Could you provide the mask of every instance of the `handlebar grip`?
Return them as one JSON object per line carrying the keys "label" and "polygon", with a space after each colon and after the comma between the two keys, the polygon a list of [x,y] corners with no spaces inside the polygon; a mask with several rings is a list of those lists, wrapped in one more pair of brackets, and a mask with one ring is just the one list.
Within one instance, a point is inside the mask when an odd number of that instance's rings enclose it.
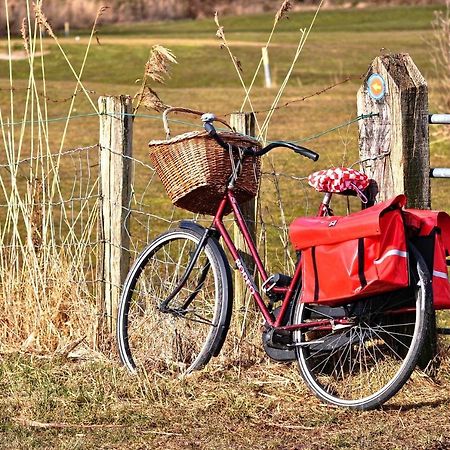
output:
{"label": "handlebar grip", "polygon": [[298,147],[294,149],[294,153],[295,152],[310,159],[314,161],[314,162],[318,160],[320,155],[317,153],[313,151],[306,148],[299,146],[295,146]]}

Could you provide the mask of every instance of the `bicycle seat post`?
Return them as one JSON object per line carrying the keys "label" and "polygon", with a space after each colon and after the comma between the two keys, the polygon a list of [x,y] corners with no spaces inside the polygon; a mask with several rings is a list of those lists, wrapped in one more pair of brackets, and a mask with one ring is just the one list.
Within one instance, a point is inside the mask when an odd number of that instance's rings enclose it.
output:
{"label": "bicycle seat post", "polygon": [[318,212],[318,216],[328,216],[333,215],[333,213],[330,207],[331,200],[332,196],[332,193],[328,192],[326,192],[324,196]]}

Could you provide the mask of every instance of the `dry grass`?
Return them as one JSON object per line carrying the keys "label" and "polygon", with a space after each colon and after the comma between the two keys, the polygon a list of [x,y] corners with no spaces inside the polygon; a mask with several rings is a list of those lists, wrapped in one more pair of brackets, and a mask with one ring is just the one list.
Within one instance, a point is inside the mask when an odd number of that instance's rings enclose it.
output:
{"label": "dry grass", "polygon": [[[75,108],[75,95],[66,103],[64,126],[57,131],[49,125],[49,106],[46,99],[47,88],[43,47],[43,32],[47,33],[55,42],[74,77],[73,92],[80,90],[87,94],[82,81],[84,64],[76,71],[59,42],[42,8],[42,2],[37,2],[32,9],[29,2],[21,32],[29,66],[29,73],[25,98],[21,104],[15,100],[15,84],[12,58],[9,62],[9,90],[8,101],[2,103],[0,110],[0,127],[4,151],[0,171],[0,194],[2,209],[0,228],[0,304],[1,314],[0,327],[1,351],[17,349],[40,352],[63,352],[75,342],[85,339],[91,347],[96,346],[97,332],[97,309],[94,298],[96,293],[95,250],[92,246],[97,230],[97,177],[90,172],[91,157],[89,150],[97,149],[97,145],[79,151],[75,150],[66,156],[64,151],[70,118]],[[86,60],[97,22],[103,10],[99,10],[85,55]],[[8,28],[8,55],[12,53],[11,28]],[[63,180],[66,169],[74,169],[71,178]],[[95,112],[95,106],[88,95],[88,99]]]}
{"label": "dry grass", "polygon": [[153,82],[164,84],[166,78],[170,78],[170,66],[177,63],[175,55],[168,49],[160,45],[154,45],[150,52],[149,58],[145,66],[144,74],[141,83],[141,90],[133,97],[136,102],[134,109],[134,113],[137,113],[141,104],[142,104],[147,108],[158,112],[162,112],[170,106],[164,104],[157,93],[152,89],[151,84]]}
{"label": "dry grass", "polygon": [[[62,252],[57,252],[51,259],[48,254],[41,258],[34,255],[23,255],[23,259],[28,259],[32,262],[22,261],[25,267],[22,273],[18,278],[16,270],[2,271],[0,276],[2,283],[2,287],[0,307],[0,315],[2,319],[0,323],[0,351],[8,351],[12,349],[46,354],[53,353],[63,353],[73,344],[82,339],[94,346],[97,335],[97,309],[88,285],[79,282],[79,278],[72,273],[76,270],[69,257]],[[25,268],[30,266],[34,268],[31,272]],[[80,324],[85,324],[81,329]]]}
{"label": "dry grass", "polygon": [[450,107],[450,24],[450,1],[446,0],[446,7],[445,11],[440,11],[435,13],[435,18],[433,22],[434,38],[430,43],[432,50],[433,60],[435,67],[436,75],[441,78],[443,89],[440,91],[438,99],[438,106],[444,111],[448,111]]}
{"label": "dry grass", "polygon": [[114,363],[102,362],[70,362],[63,359],[42,359],[25,356],[3,357],[0,361],[0,430],[0,448],[92,448],[239,449],[318,450],[347,448],[360,449],[444,450],[450,447],[449,397],[450,379],[447,360],[439,378],[434,381],[417,374],[403,391],[381,410],[363,413],[333,408],[321,404],[308,393],[295,367],[266,362],[244,366],[216,364],[183,380],[152,375],[133,379]]}
{"label": "dry grass", "polygon": [[[272,118],[285,91],[290,78],[316,21],[318,15],[325,0],[320,0],[308,28],[300,30],[296,51],[292,57],[289,67],[276,95],[264,118],[262,125],[259,122],[259,118],[255,113],[255,120],[257,136],[263,143],[267,142],[268,129]],[[241,113],[248,103],[251,112],[256,113],[251,96],[251,92],[262,65],[263,57],[260,58],[251,81],[248,87],[244,80],[243,75],[243,67],[241,62],[233,53],[225,34],[224,27],[220,24],[217,10],[214,17],[217,28],[216,36],[222,41],[221,46],[226,49],[238,79],[244,91],[244,100],[241,107]],[[292,2],[284,0],[278,9],[275,14],[273,25],[265,45],[265,50],[269,49],[278,24],[282,19],[287,17],[287,13],[292,9]]]}
{"label": "dry grass", "polygon": [[[274,365],[265,358],[260,346],[260,323],[254,319],[253,310],[247,302],[235,317],[234,328],[228,339],[226,357],[187,380],[164,378],[157,373],[141,378],[132,378],[115,362],[108,361],[90,350],[95,342],[93,294],[79,277],[83,259],[77,254],[67,254],[59,248],[49,254],[43,264],[40,250],[47,235],[40,232],[54,214],[59,218],[65,216],[54,208],[41,215],[38,205],[43,193],[33,187],[26,196],[14,195],[11,204],[26,224],[26,251],[17,257],[6,255],[4,276],[5,286],[12,286],[12,296],[2,296],[6,311],[0,311],[1,318],[9,321],[0,338],[13,339],[14,347],[33,352],[47,351],[58,353],[54,359],[21,353],[0,357],[0,447],[15,448],[269,448],[277,449],[386,448],[439,450],[449,446],[448,392],[450,377],[447,362],[442,369],[436,383],[418,373],[405,391],[393,399],[384,410],[361,414],[324,407],[308,393],[295,367]],[[282,269],[288,260],[286,254],[288,244],[285,234],[278,234],[279,219],[275,213],[280,206],[273,201],[278,190],[285,215],[284,223],[296,215],[314,212],[317,199],[299,180],[284,180],[281,176],[267,183],[263,216],[267,226],[261,235],[271,248],[281,248],[267,257],[274,272]],[[316,132],[353,116],[354,86],[346,85],[339,92],[338,98],[318,97],[314,103],[300,103],[277,113],[276,133],[288,139],[294,139]],[[181,93],[179,89],[165,88],[162,92],[169,103],[190,102],[191,107],[214,109],[218,104],[227,112],[242,97],[237,89],[197,89]],[[341,143],[349,146],[349,158],[356,157],[355,130],[345,130],[336,138],[327,138],[314,144],[314,148],[322,152],[322,166],[338,164],[342,159]],[[145,155],[148,137],[159,136],[159,123],[143,122],[136,129],[136,150]],[[46,142],[46,126],[40,125],[33,130],[35,142],[44,142],[40,149],[43,153],[61,147],[61,140],[50,133]],[[290,161],[281,153],[276,156],[290,174],[297,176],[312,170],[312,166],[297,158]],[[161,193],[160,185],[155,182],[149,188],[155,197],[151,211],[173,213]],[[96,136],[96,122],[89,133],[87,122],[83,122],[83,136],[76,130],[67,130],[65,142],[74,142],[89,135]],[[70,70],[64,85],[71,93],[80,90],[79,81]],[[272,100],[272,93],[258,91],[257,107],[262,107]],[[88,84],[99,92],[129,89],[110,82],[107,87]],[[285,91],[288,99],[294,99],[312,88],[308,86]],[[40,96],[31,93],[35,112],[45,106]],[[328,123],[322,119],[323,111],[337,111]],[[14,228],[14,220],[9,219],[8,229],[3,221],[4,237]],[[152,236],[168,222],[161,222],[150,227]],[[20,147],[17,135],[13,149],[24,151],[29,139]],[[67,268],[68,261],[77,261],[75,273]],[[84,355],[90,359],[86,362],[72,360]],[[25,262],[26,270],[22,272],[19,263]],[[138,175],[139,189],[145,183]],[[60,115],[71,113],[68,107]],[[93,214],[90,225],[95,229]],[[54,201],[62,194],[56,191]],[[64,177],[67,172],[60,171],[59,176]],[[53,185],[53,177],[45,181]],[[19,305],[16,312],[10,305]],[[2,102],[2,112],[8,109]],[[295,115],[295,127],[290,126]],[[63,157],[59,167],[64,168]]]}

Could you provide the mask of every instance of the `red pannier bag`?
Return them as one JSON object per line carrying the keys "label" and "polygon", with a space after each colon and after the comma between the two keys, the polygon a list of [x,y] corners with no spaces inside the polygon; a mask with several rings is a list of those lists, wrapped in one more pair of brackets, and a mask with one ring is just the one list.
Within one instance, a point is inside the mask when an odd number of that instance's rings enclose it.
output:
{"label": "red pannier bag", "polygon": [[332,305],[345,304],[363,297],[395,290],[406,287],[409,281],[407,245],[401,207],[405,206],[406,200],[404,194],[348,216],[310,217],[295,219],[290,228],[290,239],[295,249],[301,251],[302,277],[302,301],[306,303],[320,303]]}
{"label": "red pannier bag", "polygon": [[406,209],[404,212],[405,222],[409,238],[419,251],[427,264],[432,280],[433,303],[435,309],[450,309],[450,285],[448,277],[446,258],[450,253],[450,217],[447,213],[440,211]]}

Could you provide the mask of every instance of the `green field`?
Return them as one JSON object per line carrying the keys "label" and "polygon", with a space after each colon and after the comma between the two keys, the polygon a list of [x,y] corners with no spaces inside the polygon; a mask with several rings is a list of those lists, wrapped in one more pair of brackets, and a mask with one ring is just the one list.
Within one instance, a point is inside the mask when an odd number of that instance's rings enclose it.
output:
{"label": "green field", "polygon": [[[302,140],[351,120],[356,116],[356,93],[369,64],[380,53],[409,52],[429,83],[430,111],[439,111],[439,92],[442,86],[434,65],[434,43],[431,25],[437,6],[327,11],[322,12],[292,74],[290,82],[280,104],[313,94],[350,77],[349,81],[317,96],[293,104],[276,112],[270,126],[269,139]],[[204,20],[148,24],[144,23],[100,27],[98,35],[101,45],[94,44],[91,49],[82,78],[94,101],[99,95],[136,94],[138,87],[134,80],[141,79],[151,46],[157,43],[167,46],[176,54],[179,63],[173,67],[171,78],[163,86],[153,86],[167,104],[211,111],[224,115],[239,109],[243,98],[243,91],[227,54],[216,37],[214,21]],[[248,83],[260,58],[260,48],[266,41],[273,19],[271,14],[259,16],[224,18],[223,23],[228,40],[235,55],[242,63],[244,80]],[[52,100],[67,99],[73,93],[75,79],[63,57],[50,38],[44,42],[45,58],[45,74],[50,118],[67,115],[68,102],[56,103]],[[312,12],[298,12],[279,24],[270,52],[272,79],[280,86],[292,59],[299,36],[299,29],[307,27],[312,17]],[[320,168],[354,162],[358,159],[357,126],[353,124],[308,142],[309,146],[321,154],[321,161],[314,166]],[[136,118],[134,132],[134,155],[146,161],[147,140],[163,137],[162,124],[154,112],[141,109],[140,113],[154,117]],[[98,141],[96,118],[73,119],[69,125],[65,148],[92,144]],[[81,66],[88,37],[86,31],[60,40],[75,69]],[[290,155],[277,155],[277,163],[283,172],[298,176],[305,176],[314,169],[311,163]],[[262,89],[263,82],[261,72],[255,84],[252,99],[255,109],[263,111],[269,107],[278,89]],[[20,91],[28,77],[28,64],[26,60],[13,63],[16,110],[20,110],[24,94]],[[435,139],[432,143],[432,165],[445,165],[448,152],[442,142]],[[311,191],[312,208],[300,199],[288,217],[313,212],[318,198]],[[73,115],[93,112],[91,107],[79,93]],[[442,190],[434,190],[434,207],[443,209],[446,200]],[[51,139],[58,143],[62,125],[51,124]],[[174,126],[174,133],[198,127],[197,124]],[[294,188],[299,197],[306,195],[304,187]],[[8,91],[0,91],[2,103],[6,101]],[[266,113],[259,113],[258,117],[261,122]],[[433,136],[439,132],[437,127],[431,130]],[[7,85],[5,69],[2,84]],[[14,47],[22,48],[18,40]]]}
{"label": "green field", "polygon": [[[112,448],[305,449],[416,449],[439,450],[450,448],[449,392],[450,381],[447,350],[437,380],[418,373],[403,391],[381,411],[359,414],[323,406],[309,394],[294,366],[278,366],[269,362],[253,342],[245,342],[243,353],[236,361],[221,361],[186,381],[150,375],[148,379],[132,379],[116,362],[90,356],[87,362],[29,355],[0,355],[0,448]],[[382,53],[408,52],[429,83],[430,111],[440,112],[442,82],[434,63],[436,46],[431,25],[437,7],[404,7],[325,11],[320,14],[280,103],[298,100],[349,79],[322,94],[293,103],[275,113],[270,127],[269,140],[305,140],[350,121],[356,117],[356,93],[371,61]],[[99,95],[136,94],[150,48],[156,43],[173,50],[178,61],[165,85],[153,86],[167,104],[214,112],[223,116],[240,108],[244,94],[225,49],[221,49],[213,19],[160,23],[144,23],[99,27],[99,44],[92,45],[82,79],[95,104]],[[358,161],[358,135],[355,123],[307,141],[306,145],[322,154],[316,165],[282,150],[273,155],[277,172],[302,177],[317,169]],[[249,82],[273,22],[273,14],[253,16],[225,17],[221,21],[234,54],[242,63],[244,81]],[[43,45],[48,117],[57,119],[67,115],[76,80],[53,40],[46,38]],[[270,50],[272,78],[280,86],[297,46],[300,28],[308,27],[313,13],[299,11],[280,23]],[[300,214],[314,214],[320,197],[304,182],[282,179],[280,190],[288,222]],[[134,155],[147,163],[147,141],[164,137],[161,121],[154,111],[141,109],[134,126]],[[70,122],[64,149],[98,143],[98,118],[77,117]],[[21,121],[29,71],[26,59],[13,62],[13,100],[16,121]],[[82,66],[89,30],[80,30],[59,39],[76,71]],[[438,126],[431,129],[431,166],[450,166],[450,147]],[[157,180],[150,185],[151,213],[168,218],[173,211]],[[278,88],[264,89],[260,73],[253,92],[254,109],[261,111],[269,108]],[[267,223],[279,226],[272,182],[267,182],[261,195]],[[0,102],[3,116],[11,109],[7,62],[0,61]],[[450,182],[436,179],[432,184],[433,208],[450,210],[446,189]],[[277,228],[269,228],[268,240],[274,268],[283,257],[273,248],[279,244]],[[64,124],[56,122],[49,124],[50,143],[58,151]],[[93,113],[90,103],[79,92],[73,116]],[[147,184],[149,172],[144,169],[136,175],[135,190],[139,195]],[[185,124],[173,123],[173,134],[199,126],[188,117]],[[166,225],[163,221],[150,230],[154,234]],[[343,212],[346,204],[338,200],[336,209]],[[68,178],[74,168],[62,165]],[[14,50],[22,50],[21,41],[14,41]],[[0,52],[6,52],[6,42],[0,42]],[[257,117],[262,121],[266,113],[260,112]],[[177,210],[175,218],[185,214]],[[37,80],[43,76],[36,70]]]}

